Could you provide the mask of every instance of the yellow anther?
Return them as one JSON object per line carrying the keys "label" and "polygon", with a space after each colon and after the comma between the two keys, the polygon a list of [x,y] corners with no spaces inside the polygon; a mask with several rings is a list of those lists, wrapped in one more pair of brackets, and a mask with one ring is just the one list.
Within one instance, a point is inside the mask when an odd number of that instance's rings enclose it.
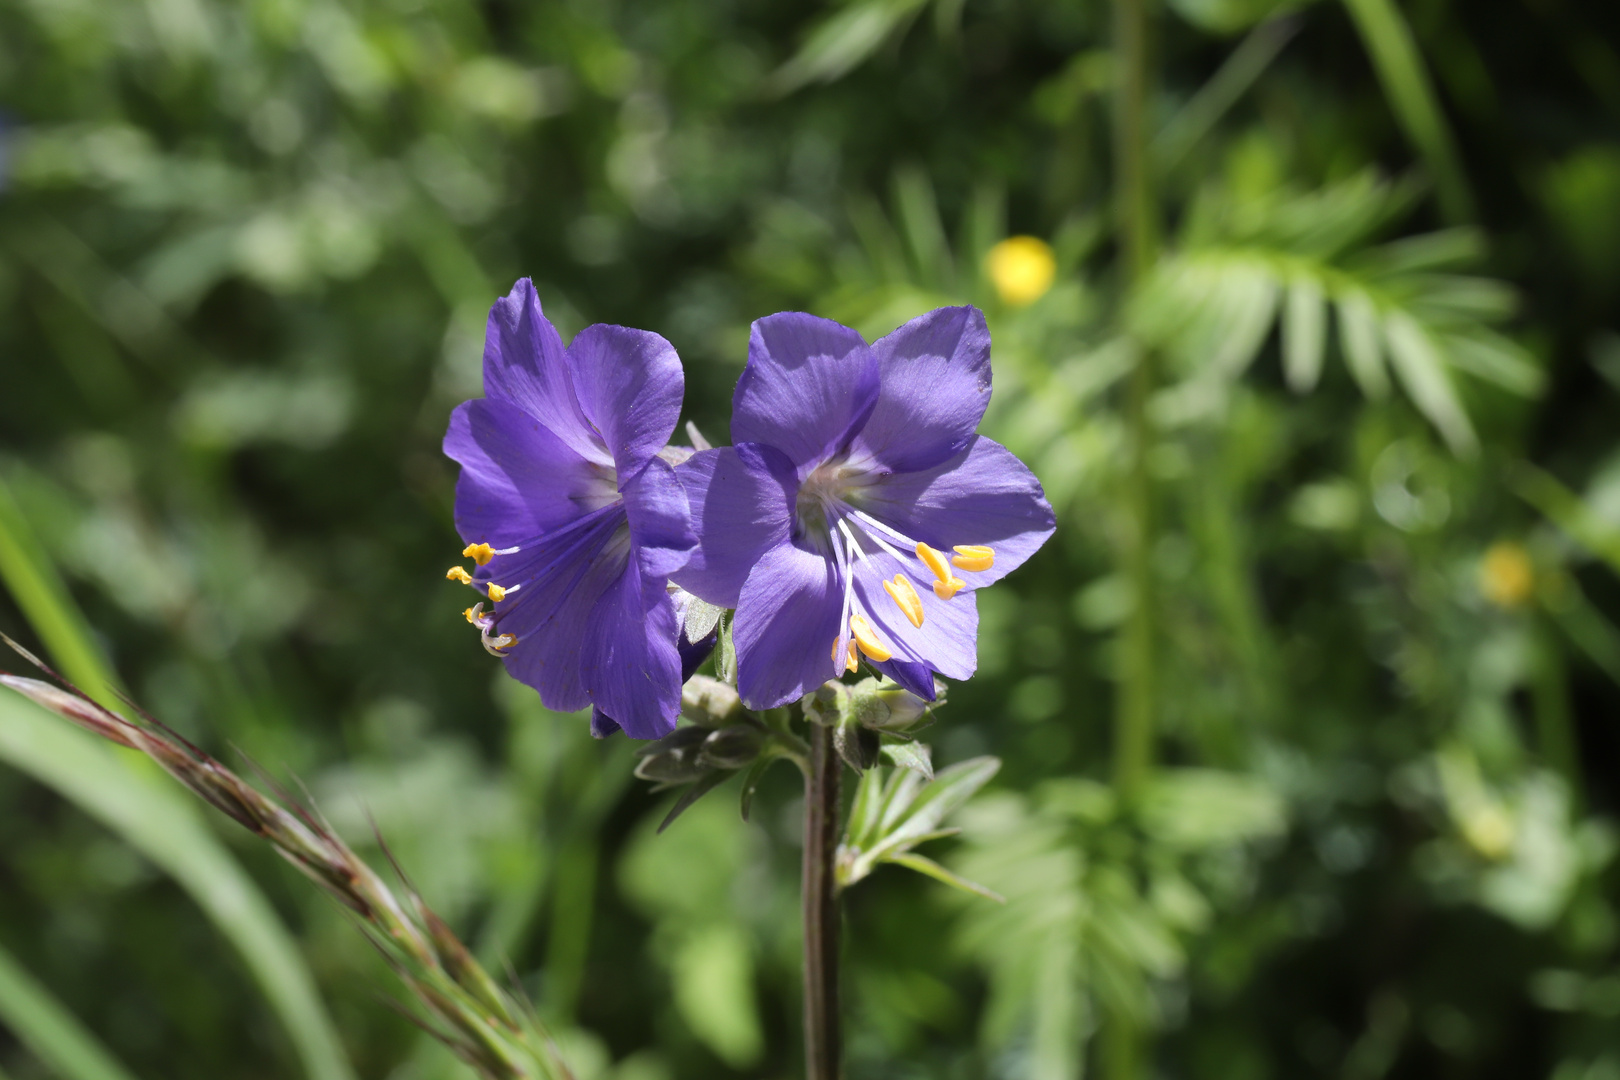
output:
{"label": "yellow anther", "polygon": [[955,567],[972,572],[979,572],[991,569],[994,562],[994,552],[991,547],[980,545],[959,545],[954,547],[955,554],[950,561]]}
{"label": "yellow anther", "polygon": [[462,555],[471,558],[480,566],[486,565],[492,560],[496,553],[494,549],[487,543],[470,544],[463,550]]}
{"label": "yellow anther", "polygon": [[940,581],[948,581],[952,578],[951,570],[942,553],[924,543],[917,543],[916,552],[918,556],[929,568]]}
{"label": "yellow anther", "polygon": [[470,624],[474,623],[475,619],[475,613],[474,608],[470,607],[464,610],[464,616],[469,623]]}
{"label": "yellow anther", "polygon": [[512,634],[503,634],[490,640],[490,645],[496,649],[506,649],[516,644],[519,640],[517,636]]}
{"label": "yellow anther", "polygon": [[508,590],[492,582],[488,584],[487,591],[488,596],[491,601],[498,602],[503,601]]}
{"label": "yellow anther", "polygon": [[920,628],[924,621],[924,613],[919,596],[910,582],[900,574],[896,574],[892,582],[886,580],[882,583],[884,588],[914,627]]}
{"label": "yellow anther", "polygon": [[961,589],[966,586],[966,582],[959,578],[951,577],[947,580],[936,581],[933,585],[934,593],[942,600],[950,600]]}
{"label": "yellow anther", "polygon": [[853,614],[850,620],[851,632],[860,651],[873,661],[882,662],[890,659],[893,653],[884,646],[873,628],[861,614]]}
{"label": "yellow anther", "polygon": [[456,581],[463,584],[472,584],[472,577],[461,567],[451,567],[446,573],[447,580]]}
{"label": "yellow anther", "polygon": [[[852,639],[847,642],[847,650],[844,662],[845,671],[856,672],[858,665],[856,642]],[[838,663],[839,641],[835,638],[831,650],[831,657],[835,665]]]}

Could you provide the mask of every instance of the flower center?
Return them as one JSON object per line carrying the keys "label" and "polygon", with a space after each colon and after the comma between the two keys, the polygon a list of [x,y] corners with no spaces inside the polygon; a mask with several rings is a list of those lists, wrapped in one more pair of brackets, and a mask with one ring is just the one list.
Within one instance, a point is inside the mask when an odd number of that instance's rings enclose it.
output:
{"label": "flower center", "polygon": [[840,459],[821,464],[801,483],[796,503],[797,536],[810,541],[823,555],[832,551],[832,532],[838,522],[846,513],[850,495],[859,485],[859,472]]}
{"label": "flower center", "polygon": [[622,499],[617,483],[617,473],[614,466],[592,462],[587,465],[588,475],[580,490],[571,496],[572,500],[588,513],[613,505]]}

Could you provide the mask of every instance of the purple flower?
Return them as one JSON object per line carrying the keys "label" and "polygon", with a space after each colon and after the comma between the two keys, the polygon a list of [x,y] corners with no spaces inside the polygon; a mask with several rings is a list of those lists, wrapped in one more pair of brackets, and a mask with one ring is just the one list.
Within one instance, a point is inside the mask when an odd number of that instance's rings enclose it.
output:
{"label": "purple flower", "polygon": [[961,680],[976,669],[977,612],[973,592],[1022,564],[1052,533],[1055,519],[1036,478],[1007,448],[974,433],[991,396],[990,339],[982,313],[968,306],[930,311],[869,346],[855,331],[803,313],[776,314],[753,324],[748,363],[733,395],[732,446],[700,452],[677,469],[690,501],[699,546],[674,581],[712,604],[734,607],[740,693],[750,708],[774,708],[855,667],[857,655],[926,700],[934,699],[934,673]]}
{"label": "purple flower", "polygon": [[488,614],[481,603],[466,611],[490,652],[504,658],[512,675],[538,690],[546,706],[566,712],[593,705],[592,732],[603,736],[621,727],[635,738],[658,738],[674,729],[682,681],[676,613],[667,588],[667,576],[684,564],[695,542],[686,498],[671,465],[659,457],[676,425],[684,387],[681,365],[671,345],[654,333],[596,324],[580,332],[566,350],[526,278],[490,310],[484,353],[485,398],[463,403],[454,411],[444,443],[445,453],[463,466],[456,490],[455,523],[478,570],[452,569],[448,576],[474,586],[494,603]]}

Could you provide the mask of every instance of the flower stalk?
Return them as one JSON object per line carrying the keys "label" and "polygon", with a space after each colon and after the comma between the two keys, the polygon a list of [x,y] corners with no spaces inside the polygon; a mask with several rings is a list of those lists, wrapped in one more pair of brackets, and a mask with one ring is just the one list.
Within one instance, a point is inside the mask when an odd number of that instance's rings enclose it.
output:
{"label": "flower stalk", "polygon": [[[1115,714],[1114,783],[1122,799],[1130,803],[1145,785],[1153,759],[1156,704],[1156,638],[1153,560],[1156,526],[1151,462],[1154,434],[1149,404],[1158,380],[1153,350],[1139,346],[1127,394],[1125,414],[1130,454],[1125,484],[1126,527],[1123,538],[1123,570],[1131,586],[1133,606],[1122,636],[1122,669]],[[1148,54],[1152,0],[1114,0],[1114,153],[1116,224],[1121,272],[1126,298],[1139,289],[1157,257],[1157,227],[1147,142]],[[1148,1044],[1139,1019],[1115,1008],[1104,1019],[1101,1035],[1102,1071],[1107,1080],[1134,1080],[1145,1073]]]}
{"label": "flower stalk", "polygon": [[804,944],[804,1020],[807,1080],[840,1080],[842,1045],[839,984],[840,923],[835,866],[839,837],[840,786],[842,763],[835,747],[833,729],[825,723],[810,722],[810,754],[805,776],[805,822],[802,876]]}

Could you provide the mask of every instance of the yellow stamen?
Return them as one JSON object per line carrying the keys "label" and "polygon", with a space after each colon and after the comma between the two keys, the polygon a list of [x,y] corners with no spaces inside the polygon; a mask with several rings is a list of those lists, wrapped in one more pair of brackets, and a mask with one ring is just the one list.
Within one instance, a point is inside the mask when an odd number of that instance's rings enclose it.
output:
{"label": "yellow stamen", "polygon": [[861,652],[874,661],[881,662],[891,659],[892,652],[884,646],[873,628],[861,614],[854,614],[849,621],[854,640]]}
{"label": "yellow stamen", "polygon": [[884,588],[914,627],[921,628],[924,621],[924,614],[920,599],[911,583],[900,574],[896,574],[892,582],[887,580],[882,582]]}
{"label": "yellow stamen", "polygon": [[469,623],[470,624],[475,622],[475,613],[474,608],[470,607],[464,611],[464,616]]}
{"label": "yellow stamen", "polygon": [[492,560],[496,552],[488,543],[469,544],[463,551],[462,555],[473,559],[478,566],[486,565]]}
{"label": "yellow stamen", "polygon": [[446,573],[447,580],[456,581],[463,584],[472,584],[472,577],[461,567],[451,567]]}
{"label": "yellow stamen", "polygon": [[[855,640],[851,639],[847,643],[847,652],[844,663],[845,671],[854,672],[858,669],[858,663]],[[838,663],[839,641],[835,638],[831,651],[831,657],[834,663]]]}
{"label": "yellow stamen", "polygon": [[950,562],[958,568],[972,572],[979,572],[991,569],[994,562],[994,552],[991,547],[979,545],[960,545],[953,547],[956,554]]}
{"label": "yellow stamen", "polygon": [[924,562],[940,581],[949,581],[951,577],[951,570],[942,553],[924,543],[917,543],[916,552],[919,558]]}
{"label": "yellow stamen", "polygon": [[487,591],[490,601],[499,602],[503,600],[508,590],[492,582],[487,586]]}
{"label": "yellow stamen", "polygon": [[512,634],[503,634],[490,640],[490,645],[496,649],[507,649],[519,642],[517,636]]}
{"label": "yellow stamen", "polygon": [[966,582],[959,578],[951,577],[947,580],[937,581],[933,584],[934,593],[942,600],[950,600],[961,589],[966,586]]}

